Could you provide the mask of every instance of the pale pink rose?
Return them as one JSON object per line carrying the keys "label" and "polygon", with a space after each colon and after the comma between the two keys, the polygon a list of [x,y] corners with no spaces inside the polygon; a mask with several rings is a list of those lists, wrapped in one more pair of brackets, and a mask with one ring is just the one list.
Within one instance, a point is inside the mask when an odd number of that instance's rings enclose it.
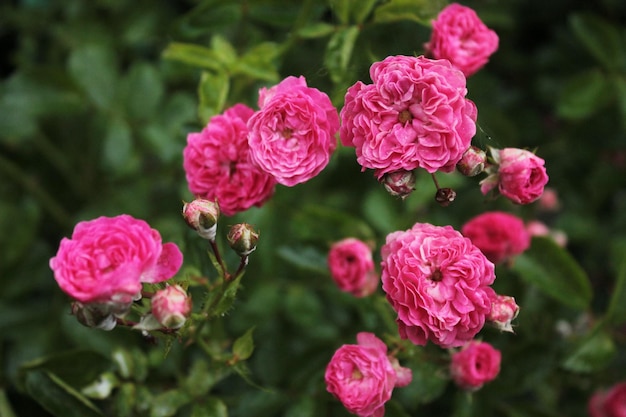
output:
{"label": "pale pink rose", "polygon": [[554,188],[546,187],[542,195],[538,200],[539,209],[549,212],[559,211],[561,205],[558,193]]}
{"label": "pale pink rose", "polygon": [[515,300],[514,297],[496,294],[492,301],[491,311],[487,317],[487,321],[489,322],[501,331],[513,332],[512,323],[519,313],[520,309]]}
{"label": "pale pink rose", "polygon": [[491,310],[491,300],[495,293],[490,286],[495,279],[494,266],[471,241],[449,226],[440,227],[428,224],[416,223],[411,229],[392,233],[387,236],[386,243],[382,248],[382,282],[387,298],[396,312],[400,336],[419,345],[424,345],[429,341],[445,348],[461,346],[475,336],[484,326],[486,317]]}
{"label": "pale pink rose", "polygon": [[588,403],[588,411],[591,417],[626,417],[626,382],[622,382],[613,386],[607,391],[599,391],[593,394]]}
{"label": "pale pink rose", "polygon": [[460,351],[453,353],[450,366],[450,373],[453,380],[460,387],[467,390],[476,390],[482,387],[482,385],[495,379],[500,372],[501,356],[500,351],[496,349],[488,343],[477,341],[471,341],[463,347]]}
{"label": "pale pink rose", "polygon": [[164,289],[158,290],[151,299],[151,310],[152,314],[159,323],[165,327],[177,329],[183,326],[191,311],[192,305],[191,299],[180,285],[169,285]]}
{"label": "pale pink rose", "polygon": [[559,230],[553,230],[549,228],[546,224],[540,221],[536,220],[532,220],[526,224],[526,228],[528,232],[531,236],[543,236],[552,238],[560,247],[565,247],[567,244],[567,235],[563,231]]}
{"label": "pale pink rose", "polygon": [[549,179],[544,165],[545,161],[531,152],[523,149],[513,148],[496,149],[492,148],[491,154],[497,165],[497,171],[490,175],[481,182],[481,193],[486,194],[492,189],[497,187],[499,193],[513,202],[519,204],[529,204],[540,198]]}
{"label": "pale pink rose", "polygon": [[357,335],[357,344],[345,344],[336,351],[330,361],[325,371],[326,390],[340,400],[348,411],[360,417],[382,417],[385,413],[385,404],[391,397],[394,386],[406,386],[412,378],[410,369],[400,367],[395,359],[387,357],[387,346],[372,333],[362,332]]}
{"label": "pale pink rose", "polygon": [[259,92],[259,110],[247,121],[250,132],[248,139],[252,159],[256,165],[274,177],[277,182],[283,185],[290,186],[305,182],[319,174],[327,165],[337,145],[335,135],[339,129],[339,119],[337,111],[326,94],[312,87],[308,87],[305,78],[289,76],[277,85],[269,89],[262,88]]}
{"label": "pale pink rose", "polygon": [[469,238],[485,255],[490,261],[496,264],[509,260],[515,256],[524,252],[530,245],[531,237],[526,228],[522,219],[512,214],[498,211],[491,211],[480,214],[474,217],[464,224],[461,230],[463,235]]}
{"label": "pale pink rose", "polygon": [[350,293],[357,297],[363,297],[371,294],[376,290],[379,281],[379,277],[375,270],[372,254],[372,249],[365,243],[355,238],[347,238],[333,244],[328,254],[327,261],[331,276],[336,284],[342,291]]}
{"label": "pale pink rose", "polygon": [[276,183],[273,177],[253,164],[249,157],[250,151],[247,139],[248,133],[247,122],[254,112],[252,109],[242,104],[236,104],[220,115],[213,116],[207,125],[201,132],[188,134],[186,146],[183,151],[183,164],[189,189],[196,196],[213,201],[217,201],[222,212],[228,216],[244,211],[253,206],[261,206],[273,195]]}
{"label": "pale pink rose", "polygon": [[425,46],[426,50],[436,59],[447,59],[468,77],[474,74],[486,64],[493,53],[498,49],[499,41],[497,34],[483,23],[474,10],[456,3],[452,3],[444,8],[432,23],[432,32],[430,40]]}
{"label": "pale pink rose", "polygon": [[156,283],[164,281],[176,274],[182,264],[182,255],[175,243],[162,243],[159,232],[151,228],[145,221],[136,219],[128,215],[120,215],[115,217],[100,217],[93,220],[80,222],[75,226],[71,239],[62,238],[57,254],[50,261],[50,266],[61,289],[74,299],[84,303],[105,303],[128,304],[141,295],[142,283]]}
{"label": "pale pink rose", "polygon": [[358,82],[348,89],[340,115],[342,120],[340,135],[343,146],[354,146],[358,162],[364,169],[374,169],[378,180],[391,171],[411,171],[419,167],[431,173],[438,171],[451,172],[468,148],[476,130],[477,109],[473,102],[465,98],[467,92],[465,77],[446,60],[432,60],[424,57],[390,56],[382,61],[374,63],[369,70],[373,84]]}

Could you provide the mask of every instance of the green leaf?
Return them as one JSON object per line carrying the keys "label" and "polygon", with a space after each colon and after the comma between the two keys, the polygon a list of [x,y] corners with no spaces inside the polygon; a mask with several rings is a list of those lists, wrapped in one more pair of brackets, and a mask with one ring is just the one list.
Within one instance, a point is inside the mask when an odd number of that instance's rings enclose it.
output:
{"label": "green leaf", "polygon": [[128,172],[132,167],[133,145],[131,129],[127,122],[122,117],[115,117],[110,120],[103,145],[103,164],[106,169],[116,173]]}
{"label": "green leaf", "polygon": [[222,363],[215,361],[210,366],[208,362],[202,359],[199,359],[194,361],[186,379],[185,378],[184,385],[188,393],[195,398],[207,395],[213,386],[232,373],[232,369]]}
{"label": "green leaf", "polygon": [[560,116],[571,119],[580,119],[588,117],[599,110],[614,98],[614,92],[608,77],[598,69],[593,69],[578,74],[567,80],[560,94],[557,104],[557,112]]}
{"label": "green leaf", "polygon": [[318,38],[323,37],[329,35],[337,29],[334,25],[322,22],[317,22],[300,28],[296,31],[296,35],[303,38]]}
{"label": "green leaf", "polygon": [[234,74],[242,74],[260,80],[272,82],[278,81],[280,77],[278,71],[278,67],[275,61],[280,51],[278,45],[272,42],[263,42],[255,46],[246,52],[234,65],[232,69]]}
{"label": "green leaf", "polygon": [[163,52],[163,58],[183,63],[191,66],[218,71],[222,71],[224,68],[217,52],[209,48],[194,44],[178,43],[174,42],[169,44]]}
{"label": "green leaf", "polygon": [[375,233],[368,224],[359,218],[351,215],[343,211],[319,205],[308,204],[302,207],[298,210],[294,216],[293,223],[298,225],[295,237],[300,240],[315,240],[327,242],[335,241],[350,236],[358,238],[366,241],[375,239]]}
{"label": "green leaf", "polygon": [[140,119],[146,119],[153,116],[163,96],[164,91],[163,84],[158,71],[152,66],[145,63],[139,63],[132,66],[126,78],[126,104],[130,117]]}
{"label": "green leaf", "polygon": [[94,404],[81,394],[72,388],[52,373],[42,370],[32,370],[27,372],[25,379],[25,386],[26,392],[46,410],[51,414],[57,417],[102,417],[103,415]]}
{"label": "green leaf", "polygon": [[73,51],[70,56],[68,66],[69,71],[73,78],[76,82],[95,105],[101,109],[108,109],[112,107],[113,101],[115,95],[117,79],[116,64],[113,52],[102,45],[85,45]]}
{"label": "green leaf", "polygon": [[356,23],[359,24],[363,23],[371,13],[374,7],[378,2],[378,0],[352,0],[352,14]]}
{"label": "green leaf", "polygon": [[318,273],[324,275],[328,274],[328,269],[326,257],[327,253],[322,253],[316,248],[311,246],[305,247],[284,246],[280,246],[277,251],[279,257],[304,271],[308,271]]}
{"label": "green leaf", "polygon": [[226,287],[218,303],[210,313],[214,316],[222,316],[232,308],[235,301],[238,290],[239,289],[241,280],[244,274],[240,274],[240,275],[231,281],[225,283]]}
{"label": "green leaf", "polygon": [[596,328],[591,331],[589,335],[576,345],[572,352],[568,354],[563,363],[564,368],[571,371],[587,373],[601,370],[607,367],[616,354],[617,350],[615,345],[611,337],[604,329],[601,322]]}
{"label": "green leaf", "polygon": [[227,74],[223,72],[214,73],[203,71],[198,89],[199,101],[198,113],[201,121],[206,124],[212,116],[219,114],[224,109],[230,87],[230,80]]}
{"label": "green leaf", "polygon": [[329,41],[325,53],[324,62],[329,71],[331,79],[337,84],[342,82],[346,77],[346,73],[355,43],[360,31],[357,26],[350,26],[336,31]]}
{"label": "green leaf", "polygon": [[217,59],[223,64],[225,68],[230,68],[237,59],[237,54],[234,48],[228,40],[221,36],[217,35],[212,37],[211,41],[211,45]]}
{"label": "green leaf", "polygon": [[338,17],[339,21],[343,24],[347,24],[350,20],[350,16],[351,0],[329,0],[329,4],[334,14]]}
{"label": "green leaf", "polygon": [[228,417],[228,412],[227,407],[221,399],[214,397],[209,397],[201,403],[195,404],[193,408],[191,413],[191,417]]}
{"label": "green leaf", "polygon": [[[619,265],[615,282],[606,314],[606,318],[611,325],[618,326],[626,322],[626,257],[622,256],[619,261]],[[625,253],[622,250],[621,253]]]}
{"label": "green leaf", "polygon": [[80,389],[95,381],[101,374],[111,369],[112,363],[109,359],[96,352],[88,350],[71,350],[39,358],[22,365],[22,372],[28,373],[37,370],[45,371],[53,373],[75,389]]}
{"label": "green leaf", "polygon": [[232,350],[233,352],[233,361],[239,361],[248,359],[252,354],[254,350],[254,344],[253,335],[254,327],[252,327],[244,334],[235,340]]}
{"label": "green leaf", "polygon": [[374,13],[374,23],[387,23],[405,20],[409,20],[428,25],[447,4],[447,0],[392,0],[377,7]]}
{"label": "green leaf", "polygon": [[5,417],[17,417],[13,411],[7,397],[6,393],[4,389],[0,389],[0,416]]}
{"label": "green leaf", "polygon": [[116,417],[131,417],[136,404],[137,392],[137,388],[135,384],[130,382],[128,382],[121,385],[114,399],[114,403],[115,407]]}
{"label": "green leaf", "polygon": [[150,417],[170,417],[175,415],[179,409],[189,403],[193,399],[186,393],[177,389],[172,389],[154,397],[150,412]]}
{"label": "green leaf", "polygon": [[582,14],[578,13],[570,16],[569,22],[575,34],[579,40],[597,61],[605,68],[609,70],[617,70],[626,68],[626,49],[620,33],[620,29],[609,22],[598,16],[590,14]]}
{"label": "green leaf", "polygon": [[449,382],[448,373],[444,371],[440,365],[428,360],[422,355],[418,354],[417,358],[413,358],[402,366],[408,366],[412,370],[413,378],[411,383],[407,386],[394,391],[394,396],[406,403],[430,403],[441,396]]}
{"label": "green leaf", "polygon": [[565,305],[578,309],[588,309],[592,296],[591,285],[585,272],[571,255],[555,243],[553,239],[545,237],[533,237],[531,246],[526,252],[515,259],[512,268],[523,280],[538,287],[541,291]]}

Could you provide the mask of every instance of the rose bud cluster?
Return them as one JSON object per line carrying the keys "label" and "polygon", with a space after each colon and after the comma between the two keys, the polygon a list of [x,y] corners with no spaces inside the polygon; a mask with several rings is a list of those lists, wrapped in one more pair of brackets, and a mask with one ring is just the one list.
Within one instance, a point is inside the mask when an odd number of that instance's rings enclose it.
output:
{"label": "rose bud cluster", "polygon": [[182,265],[183,256],[175,243],[162,243],[159,232],[151,228],[146,222],[125,214],[114,217],[102,217],[78,223],[75,227],[71,238],[62,238],[57,255],[50,259],[50,267],[60,288],[80,304],[74,304],[73,310],[82,323],[108,329],[112,328],[112,316],[122,316],[129,310],[132,302],[141,298],[142,284],[163,282],[175,275]]}
{"label": "rose bud cluster", "polygon": [[357,297],[363,297],[372,294],[377,288],[379,281],[379,277],[375,270],[371,247],[364,242],[355,238],[346,238],[333,244],[328,254],[327,261],[331,276],[333,280],[340,290],[350,293]]}
{"label": "rose bud cluster", "polygon": [[470,341],[458,351],[452,354],[450,366],[450,374],[454,382],[460,387],[467,390],[474,391],[480,388],[486,383],[495,379],[500,372],[501,356],[501,352],[488,343],[479,341]]}
{"label": "rose bud cluster", "polygon": [[502,149],[490,148],[490,153],[495,164],[488,169],[489,175],[481,181],[481,192],[485,195],[493,190],[497,192],[516,204],[529,204],[540,198],[549,179],[545,167],[545,161],[529,151],[516,148],[506,148]]}
{"label": "rose bud cluster", "polygon": [[362,332],[357,334],[357,344],[346,344],[342,346],[335,352],[325,370],[325,377],[326,389],[340,401],[349,412],[361,417],[382,417],[385,413],[385,403],[391,398],[394,387],[400,387],[408,385],[412,379],[411,370],[400,366],[396,358],[388,356],[386,345],[372,333]]}
{"label": "rose bud cluster", "polygon": [[452,3],[444,8],[432,23],[431,38],[425,46],[426,52],[436,59],[447,59],[467,77],[473,75],[487,63],[491,55],[498,49],[499,41],[497,34],[483,23],[473,9],[456,3]]}
{"label": "rose bud cluster", "polygon": [[390,233],[387,237],[386,243],[382,248],[382,285],[388,299],[397,314],[397,322],[400,336],[418,345],[424,345],[429,341],[445,348],[462,346],[481,330],[491,309],[491,301],[496,292],[489,286],[495,281],[494,266],[472,242],[450,226],[441,227],[417,222],[410,230]]}
{"label": "rose bud cluster", "polygon": [[530,246],[531,239],[523,220],[512,214],[499,211],[491,211],[483,213],[472,218],[463,225],[461,230],[462,234],[470,239],[483,253],[493,264],[498,264],[512,260],[513,257],[522,253]]}
{"label": "rose bud cluster", "polygon": [[605,391],[596,391],[590,398],[588,404],[588,412],[591,417],[622,417],[626,416],[626,382],[621,382],[614,385],[609,389]]}

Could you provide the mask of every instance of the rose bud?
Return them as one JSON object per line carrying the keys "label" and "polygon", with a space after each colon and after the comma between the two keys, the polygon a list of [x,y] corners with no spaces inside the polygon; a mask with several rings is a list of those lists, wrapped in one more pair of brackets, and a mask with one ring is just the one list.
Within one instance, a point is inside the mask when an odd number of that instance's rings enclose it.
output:
{"label": "rose bud", "polygon": [[189,203],[185,202],[182,210],[182,214],[187,224],[193,229],[203,238],[212,241],[216,240],[215,239],[217,228],[217,223],[220,213],[219,205],[215,202],[203,199],[196,199]]}
{"label": "rose bud", "polygon": [[485,151],[475,146],[470,146],[467,150],[463,155],[461,159],[456,166],[458,171],[464,175],[470,177],[475,176],[479,174],[484,170],[487,158]]}
{"label": "rose bud", "polygon": [[152,314],[161,325],[168,328],[177,329],[183,326],[191,311],[192,304],[191,299],[187,294],[183,288],[178,285],[172,285],[156,292],[151,301]]}
{"label": "rose bud", "polygon": [[399,197],[404,200],[411,192],[415,190],[414,185],[415,187],[416,177],[414,171],[399,170],[401,171],[390,172],[384,175],[381,180],[388,193],[395,197]]}
{"label": "rose bud", "polygon": [[492,306],[490,314],[485,318],[501,331],[513,332],[511,323],[517,316],[519,312],[519,307],[516,303],[514,297],[503,295],[496,295],[492,300]]}
{"label": "rose bud", "polygon": [[233,225],[227,235],[227,239],[230,246],[237,254],[243,257],[248,255],[256,249],[256,245],[259,237],[259,234],[255,232],[251,225],[244,223]]}

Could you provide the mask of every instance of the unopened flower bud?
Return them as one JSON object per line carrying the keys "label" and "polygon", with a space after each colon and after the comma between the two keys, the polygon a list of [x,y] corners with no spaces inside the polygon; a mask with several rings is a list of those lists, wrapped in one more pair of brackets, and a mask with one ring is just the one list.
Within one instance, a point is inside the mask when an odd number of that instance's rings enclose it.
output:
{"label": "unopened flower bud", "polygon": [[439,188],[436,193],[435,199],[442,207],[446,207],[450,205],[454,201],[456,197],[456,193],[453,189],[449,188]]}
{"label": "unopened flower bud", "polygon": [[77,320],[86,327],[102,329],[108,331],[113,329],[117,325],[117,320],[113,313],[112,313],[110,305],[103,303],[94,303],[84,304],[76,301],[71,304],[71,313],[76,316]]}
{"label": "unopened flower bud", "polygon": [[385,188],[392,196],[399,197],[404,200],[411,192],[415,190],[416,174],[412,171],[401,170],[399,171],[391,172],[384,175],[381,180]]}
{"label": "unopened flower bud", "polygon": [[497,295],[492,300],[492,306],[490,314],[487,317],[487,321],[491,322],[493,325],[501,331],[514,332],[511,323],[517,316],[519,312],[519,307],[516,303],[514,297],[503,295]]}
{"label": "unopened flower bud", "polygon": [[243,223],[232,226],[227,236],[228,243],[235,252],[241,256],[247,256],[256,249],[256,245],[259,237],[259,234],[255,232],[251,225],[244,223]]}
{"label": "unopened flower bud", "polygon": [[178,285],[172,285],[156,292],[151,301],[152,314],[161,325],[168,328],[177,329],[183,326],[191,311],[192,306],[191,299],[187,294],[183,288]]}
{"label": "unopened flower bud", "polygon": [[471,177],[475,176],[481,173],[485,168],[486,161],[487,159],[486,152],[479,148],[475,146],[470,146],[463,155],[461,159],[457,164],[457,170],[466,176]]}
{"label": "unopened flower bud", "polygon": [[213,241],[215,240],[217,228],[217,223],[220,213],[219,205],[213,201],[202,199],[196,199],[189,203],[185,202],[182,210],[182,214],[187,224],[199,234],[202,238]]}

